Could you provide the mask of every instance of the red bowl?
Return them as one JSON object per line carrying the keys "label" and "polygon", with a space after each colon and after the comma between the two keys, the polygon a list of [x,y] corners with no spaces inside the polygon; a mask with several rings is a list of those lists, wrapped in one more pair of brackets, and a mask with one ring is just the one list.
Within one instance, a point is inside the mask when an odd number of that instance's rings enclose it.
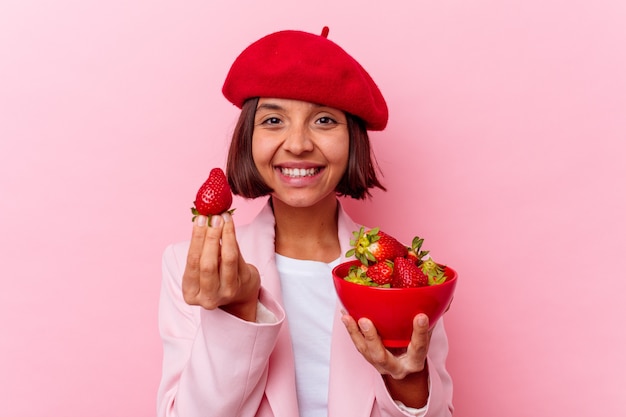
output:
{"label": "red bowl", "polygon": [[428,316],[431,328],[447,309],[452,301],[457,281],[457,272],[446,266],[444,272],[447,278],[443,284],[413,288],[395,288],[373,287],[358,284],[344,280],[348,273],[349,268],[353,265],[359,265],[361,261],[355,260],[337,265],[333,270],[334,285],[339,298],[345,309],[355,320],[365,317],[372,321],[381,337],[383,344],[387,347],[406,347],[411,340],[413,318],[420,313],[424,313]]}

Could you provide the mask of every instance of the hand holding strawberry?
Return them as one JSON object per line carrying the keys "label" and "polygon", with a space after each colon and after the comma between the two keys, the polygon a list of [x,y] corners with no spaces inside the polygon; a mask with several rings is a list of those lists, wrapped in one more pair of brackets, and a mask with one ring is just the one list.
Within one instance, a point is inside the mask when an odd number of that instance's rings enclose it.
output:
{"label": "hand holding strawberry", "polygon": [[[192,222],[198,215],[209,216],[220,214],[229,210],[233,200],[232,193],[225,174],[221,168],[213,168],[210,172],[208,179],[201,186],[197,193],[194,205],[191,209],[193,215]],[[233,210],[230,210],[231,215]]]}
{"label": "hand holding strawberry", "polygon": [[256,321],[256,309],[260,287],[260,276],[256,267],[245,262],[238,245],[235,227],[231,215],[232,194],[225,175],[221,169],[214,168],[197,193],[192,210],[194,220],[200,216],[213,217],[213,222],[201,217],[195,221],[182,280],[183,299],[190,305],[198,305],[208,310],[221,309],[244,320]]}

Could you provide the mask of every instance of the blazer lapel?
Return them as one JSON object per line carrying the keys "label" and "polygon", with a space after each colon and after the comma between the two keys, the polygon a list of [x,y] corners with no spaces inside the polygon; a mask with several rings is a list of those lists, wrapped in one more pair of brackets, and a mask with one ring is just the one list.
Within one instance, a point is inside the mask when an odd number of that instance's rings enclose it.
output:
{"label": "blazer lapel", "polygon": [[[295,379],[295,369],[293,351],[286,318],[281,328],[276,345],[269,359],[269,373],[265,393],[273,413],[275,417],[294,417],[299,415]],[[256,265],[259,269],[263,287],[283,306],[282,294],[279,275],[275,263],[275,220],[270,205],[266,205],[260,212],[255,220],[249,224],[245,242],[239,242],[243,246],[247,246],[246,261]]]}
{"label": "blazer lapel", "polygon": [[[374,399],[373,391],[371,388],[373,375],[371,366],[356,349],[341,320],[341,305],[338,301],[334,321],[331,348],[329,399],[329,417],[357,417],[370,416]],[[338,235],[342,252],[342,262],[347,261],[344,254],[350,249],[349,242],[352,237],[352,232],[358,230],[360,225],[351,220],[340,205],[338,221]]]}

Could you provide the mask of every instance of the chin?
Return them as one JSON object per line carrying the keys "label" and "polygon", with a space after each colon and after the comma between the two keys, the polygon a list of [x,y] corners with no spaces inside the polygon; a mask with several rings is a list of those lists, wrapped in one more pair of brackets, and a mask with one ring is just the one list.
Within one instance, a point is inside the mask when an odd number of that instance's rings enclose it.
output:
{"label": "chin", "polygon": [[318,206],[330,202],[334,202],[336,198],[334,191],[332,193],[321,196],[319,194],[313,195],[307,195],[304,193],[293,193],[285,198],[282,196],[274,194],[271,196],[275,199],[280,200],[284,204],[291,207],[296,208],[308,208]]}

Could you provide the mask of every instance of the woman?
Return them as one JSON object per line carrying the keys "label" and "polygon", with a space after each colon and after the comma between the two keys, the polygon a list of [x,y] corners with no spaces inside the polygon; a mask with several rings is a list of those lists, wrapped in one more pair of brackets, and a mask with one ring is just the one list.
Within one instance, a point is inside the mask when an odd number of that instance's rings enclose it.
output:
{"label": "woman", "polygon": [[368,73],[346,52],[327,38],[327,27],[320,36],[298,31],[281,31],[267,36],[250,45],[233,63],[222,90],[227,99],[242,109],[232,140],[226,171],[233,193],[249,198],[269,196],[268,203],[250,224],[236,228],[229,213],[209,219],[199,215],[194,224],[190,242],[172,245],[164,252],[163,281],[159,319],[164,348],[163,376],[158,395],[158,416],[277,417],[451,416],[452,382],[446,370],[447,340],[441,320],[430,333],[426,315],[416,316],[412,338],[406,352],[390,352],[382,344],[371,321],[363,317],[358,323],[339,308],[329,272],[344,259],[352,232],[360,227],[347,216],[336,197],[343,195],[359,199],[367,197],[371,188],[382,188],[372,162],[367,130],[383,130],[388,118],[386,102]]}

